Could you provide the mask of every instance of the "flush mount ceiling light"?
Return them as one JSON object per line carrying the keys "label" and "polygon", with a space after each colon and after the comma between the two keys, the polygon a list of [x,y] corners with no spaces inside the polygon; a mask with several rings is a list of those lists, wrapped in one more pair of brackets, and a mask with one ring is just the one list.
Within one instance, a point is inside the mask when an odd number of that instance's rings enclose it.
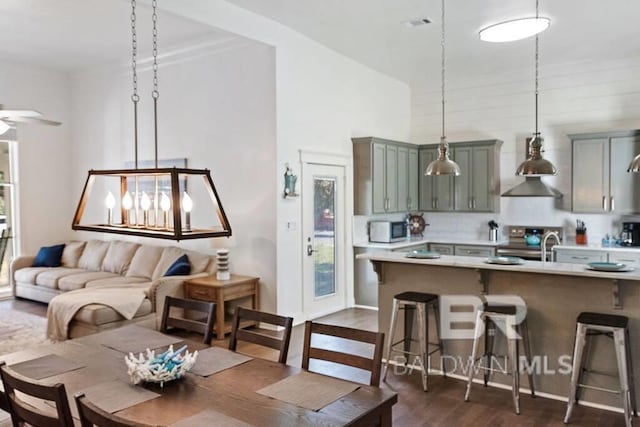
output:
{"label": "flush mount ceiling light", "polygon": [[157,1],[152,1],[153,17],[153,101],[155,162],[153,168],[138,169],[138,135],[137,110],[138,102],[136,62],[137,54],[136,13],[136,0],[132,0],[131,28],[132,32],[133,105],[134,121],[135,169],[90,170],[72,224],[72,229],[177,240],[231,236],[231,229],[219,197],[208,169],[192,169],[172,167],[158,168],[158,147],[157,102],[159,97],[157,71]]}
{"label": "flush mount ceiling light", "polygon": [[546,30],[550,25],[550,19],[545,17],[531,17],[511,20],[491,25],[480,30],[479,35],[481,40],[489,42],[507,42],[521,40],[538,34]]}
{"label": "flush mount ceiling light", "polygon": [[452,175],[459,176],[461,172],[459,166],[454,161],[450,160],[448,152],[448,145],[445,134],[445,2],[442,0],[441,5],[442,9],[441,20],[441,93],[442,115],[442,132],[440,141],[438,158],[430,163],[426,168],[425,175],[429,176],[446,175]]}

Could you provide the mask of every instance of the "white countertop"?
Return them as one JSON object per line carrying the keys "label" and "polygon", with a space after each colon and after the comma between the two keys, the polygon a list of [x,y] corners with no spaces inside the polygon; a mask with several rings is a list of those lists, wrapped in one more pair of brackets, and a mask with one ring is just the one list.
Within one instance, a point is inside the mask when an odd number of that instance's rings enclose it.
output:
{"label": "white countertop", "polygon": [[587,269],[587,265],[579,264],[533,261],[526,261],[520,265],[508,265],[492,264],[486,263],[484,258],[460,256],[451,256],[443,255],[438,259],[425,259],[407,258],[404,253],[396,252],[380,252],[356,255],[356,259],[413,264],[480,269],[485,270],[494,270],[572,276],[614,279],[633,281],[640,281],[640,268],[630,272],[600,272]]}
{"label": "white countertop", "polygon": [[470,245],[478,245],[494,247],[501,244],[506,244],[506,241],[499,241],[495,242],[485,239],[463,238],[433,237],[428,236],[424,237],[415,237],[392,243],[376,243],[365,241],[356,241],[353,243],[353,247],[360,248],[385,249],[389,250],[405,248],[416,245],[432,243],[447,244]]}

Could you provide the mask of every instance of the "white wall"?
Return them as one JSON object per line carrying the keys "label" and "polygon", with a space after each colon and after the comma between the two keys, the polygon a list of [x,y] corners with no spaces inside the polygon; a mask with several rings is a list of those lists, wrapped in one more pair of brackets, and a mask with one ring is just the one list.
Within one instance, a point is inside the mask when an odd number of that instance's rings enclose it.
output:
{"label": "white wall", "polygon": [[[275,92],[274,49],[268,46],[238,38],[224,43],[186,52],[164,52],[159,71],[159,159],[187,158],[188,167],[210,170],[233,231],[233,246],[230,255],[231,271],[238,274],[255,275],[261,278],[263,307],[275,309],[276,189]],[[72,81],[72,112],[74,119],[73,197],[75,202],[79,198],[88,170],[121,168],[134,159],[133,120],[131,77],[128,66],[114,66],[75,72]],[[142,58],[138,70],[140,100],[139,107],[139,160],[153,159],[151,71]],[[177,245],[214,254],[217,246],[226,246],[225,239],[201,239],[181,242]],[[142,239],[151,244],[177,244],[172,241]],[[86,238],[99,237],[94,233],[77,233]],[[103,235],[107,238],[122,238],[116,235]]]}
{"label": "white wall", "polygon": [[[640,127],[640,57],[632,57],[621,60],[540,65],[539,96],[539,128],[545,140],[545,157],[556,165],[559,174],[555,177],[547,177],[542,179],[564,193],[563,201],[557,207],[551,198],[501,198],[501,212],[497,214],[427,214],[430,229],[451,233],[462,232],[486,238],[488,220],[495,219],[501,224],[563,225],[567,236],[575,235],[575,219],[580,218],[587,223],[590,242],[598,244],[605,233],[619,232],[621,218],[615,214],[591,215],[571,214],[571,144],[567,134],[598,131],[636,129]],[[465,70],[455,70],[450,67],[447,76],[446,132],[449,142],[467,140],[496,138],[504,141],[501,153],[501,191],[505,191],[524,179],[514,176],[517,165],[525,158],[525,140],[534,130],[534,73],[530,63],[518,69],[504,69],[495,74],[476,75]],[[439,87],[421,87],[412,92],[412,120],[411,141],[415,143],[435,143],[439,142],[441,111]],[[627,164],[618,166],[626,168]]]}
{"label": "white wall", "polygon": [[[291,163],[295,173],[300,173],[299,150],[314,150],[351,155],[351,137],[373,135],[393,139],[408,140],[410,125],[410,92],[408,86],[365,67],[319,44],[284,26],[221,0],[167,0],[160,4],[162,8],[221,29],[274,46],[276,54],[276,94],[277,154],[276,167],[272,172],[275,186],[274,191],[279,195],[283,188],[283,175],[286,163]],[[298,321],[302,318],[302,269],[301,198],[285,200],[277,196],[277,221],[273,224],[277,231],[277,311],[282,314],[294,315]],[[351,230],[348,222],[347,261],[352,269]],[[296,231],[286,231],[285,226],[290,220],[298,224]],[[276,289],[266,289],[269,301],[274,300]]]}
{"label": "white wall", "polygon": [[35,125],[18,125],[17,134],[19,157],[18,172],[16,183],[19,196],[19,214],[16,222],[20,223],[21,234],[17,236],[22,253],[34,254],[40,246],[67,239],[75,205],[69,186],[71,180],[70,159],[71,148],[70,135],[69,94],[68,76],[64,73],[0,60],[0,103],[9,108],[33,109],[41,112],[46,118],[64,123],[58,127]]}

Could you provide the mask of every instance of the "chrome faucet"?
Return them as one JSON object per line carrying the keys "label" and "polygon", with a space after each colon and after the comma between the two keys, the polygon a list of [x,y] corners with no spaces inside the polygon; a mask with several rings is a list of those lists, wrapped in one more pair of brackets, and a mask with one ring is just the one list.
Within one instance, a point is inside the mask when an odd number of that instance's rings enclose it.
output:
{"label": "chrome faucet", "polygon": [[541,246],[541,261],[546,263],[547,259],[547,241],[550,237],[554,237],[556,241],[556,245],[561,243],[558,231],[550,231],[546,233],[545,233],[542,239]]}

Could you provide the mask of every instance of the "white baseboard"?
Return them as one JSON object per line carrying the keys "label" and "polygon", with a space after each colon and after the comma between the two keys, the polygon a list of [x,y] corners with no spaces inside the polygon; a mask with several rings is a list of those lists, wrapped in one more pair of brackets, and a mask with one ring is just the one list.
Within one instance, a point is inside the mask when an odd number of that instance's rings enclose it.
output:
{"label": "white baseboard", "polygon": [[379,309],[378,307],[362,305],[357,305],[357,304],[352,307],[354,308],[365,309],[375,311],[379,311]]}

